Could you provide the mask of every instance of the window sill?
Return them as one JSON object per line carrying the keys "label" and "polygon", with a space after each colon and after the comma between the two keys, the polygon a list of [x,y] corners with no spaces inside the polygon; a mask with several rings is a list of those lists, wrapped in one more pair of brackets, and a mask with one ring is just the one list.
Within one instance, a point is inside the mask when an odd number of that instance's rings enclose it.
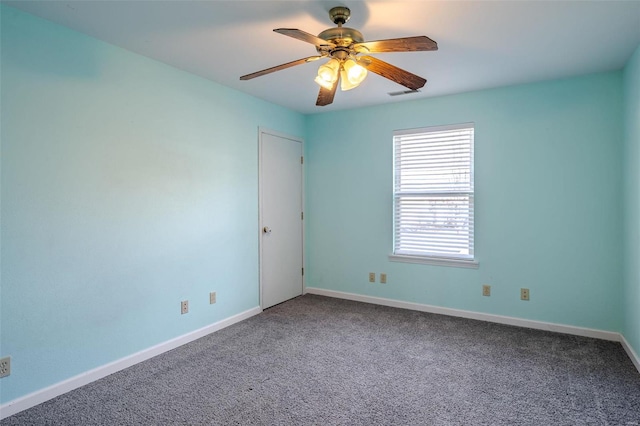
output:
{"label": "window sill", "polygon": [[424,264],[440,266],[444,266],[477,269],[479,268],[479,264],[477,260],[468,260],[444,258],[428,257],[417,256],[401,255],[389,254],[389,260],[394,262],[411,263]]}

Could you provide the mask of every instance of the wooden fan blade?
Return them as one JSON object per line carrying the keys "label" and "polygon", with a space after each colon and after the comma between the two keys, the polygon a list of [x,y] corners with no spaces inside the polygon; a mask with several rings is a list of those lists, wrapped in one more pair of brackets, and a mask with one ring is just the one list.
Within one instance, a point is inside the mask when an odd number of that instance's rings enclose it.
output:
{"label": "wooden fan blade", "polygon": [[321,86],[318,96],[316,104],[318,106],[325,106],[333,103],[334,98],[338,84],[338,78],[334,83],[331,89],[327,89]]}
{"label": "wooden fan blade", "polygon": [[313,56],[297,60],[283,64],[246,75],[240,77],[240,80],[247,80],[271,73],[298,65],[317,60],[323,57],[321,56]]}
{"label": "wooden fan blade", "polygon": [[416,37],[411,37],[373,41],[358,43],[354,44],[355,49],[363,53],[376,53],[399,52],[424,51],[433,51],[438,50],[437,43],[428,37],[424,36],[414,36]]}
{"label": "wooden fan blade", "polygon": [[381,76],[391,80],[413,90],[416,90],[424,86],[427,80],[421,77],[416,75],[371,56],[364,56],[357,62],[368,70]]}
{"label": "wooden fan blade", "polygon": [[298,29],[280,28],[278,29],[274,29],[273,31],[305,42],[313,44],[317,46],[325,46],[329,48],[335,47],[335,44]]}

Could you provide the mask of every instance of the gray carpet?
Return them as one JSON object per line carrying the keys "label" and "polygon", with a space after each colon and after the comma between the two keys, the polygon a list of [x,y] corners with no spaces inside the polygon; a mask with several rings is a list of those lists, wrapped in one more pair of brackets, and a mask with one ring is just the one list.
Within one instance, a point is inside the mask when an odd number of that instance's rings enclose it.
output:
{"label": "gray carpet", "polygon": [[306,295],[266,310],[262,314],[112,375],[1,421],[1,425],[164,425],[169,424],[286,425],[640,425],[640,375],[618,343],[379,306],[312,295]]}

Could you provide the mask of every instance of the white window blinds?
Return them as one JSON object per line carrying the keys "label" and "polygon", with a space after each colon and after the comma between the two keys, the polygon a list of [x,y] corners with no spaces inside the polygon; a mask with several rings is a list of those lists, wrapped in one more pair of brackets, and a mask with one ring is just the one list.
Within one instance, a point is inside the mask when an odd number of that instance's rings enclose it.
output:
{"label": "white window blinds", "polygon": [[394,254],[398,255],[470,260],[474,260],[474,187],[473,164],[474,124],[467,124],[400,131],[394,132]]}

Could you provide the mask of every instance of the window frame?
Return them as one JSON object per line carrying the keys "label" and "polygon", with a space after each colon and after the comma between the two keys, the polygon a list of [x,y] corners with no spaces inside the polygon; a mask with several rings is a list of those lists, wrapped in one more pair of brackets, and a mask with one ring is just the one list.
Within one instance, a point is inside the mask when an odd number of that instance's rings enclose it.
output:
{"label": "window frame", "polygon": [[[475,162],[475,122],[465,123],[400,130],[393,131],[393,189],[392,230],[393,234],[392,241],[392,252],[389,256],[389,261],[408,263],[414,263],[467,268],[478,268],[479,264],[475,252],[475,178],[474,174]],[[396,226],[397,216],[397,203],[399,199],[397,189],[397,177],[398,169],[396,161],[397,151],[397,137],[449,131],[472,129],[470,141],[470,188],[464,191],[458,190],[446,191],[450,194],[458,193],[469,196],[471,205],[471,228],[469,232],[471,241],[468,245],[470,254],[466,256],[451,256],[432,254],[417,255],[400,253],[396,253],[397,247],[397,230]],[[427,190],[416,191],[429,196],[437,195],[439,191],[426,187]]]}

